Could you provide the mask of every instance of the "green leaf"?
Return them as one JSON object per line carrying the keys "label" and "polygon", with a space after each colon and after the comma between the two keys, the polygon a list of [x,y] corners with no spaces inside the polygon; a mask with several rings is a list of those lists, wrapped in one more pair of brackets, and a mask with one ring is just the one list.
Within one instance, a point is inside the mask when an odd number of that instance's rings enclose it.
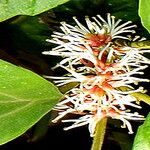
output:
{"label": "green leaf", "polygon": [[0,22],[15,16],[18,15],[28,15],[33,16],[41,13],[55,7],[68,1],[70,0],[8,0],[10,1],[6,0],[1,0],[0,3],[0,11],[1,9],[0,16]]}
{"label": "green leaf", "polygon": [[150,150],[150,114],[149,114],[146,119],[144,123],[144,124],[139,127],[136,135],[135,138],[133,146],[133,149],[131,150]]}
{"label": "green leaf", "polygon": [[64,94],[70,90],[80,84],[77,82],[71,82],[69,83],[64,85],[60,87],[59,86],[59,90],[62,91],[60,92]]}
{"label": "green leaf", "polygon": [[[142,101],[150,105],[150,96],[144,93],[138,92],[134,92],[136,93],[130,93],[130,95],[134,96],[138,101]],[[121,90],[124,91],[132,90],[130,88],[126,87],[122,87],[124,86],[118,88]]]}
{"label": "green leaf", "polygon": [[58,101],[62,96],[62,95],[56,87],[51,83],[34,73],[30,71],[20,67],[11,64],[2,60],[0,60],[0,80],[1,78],[0,85],[0,145],[1,145],[19,136],[29,129],[31,127],[38,121],[46,114],[47,114]]}
{"label": "green leaf", "polygon": [[142,41],[135,41],[131,42],[131,47],[133,47],[143,49],[150,49],[150,40],[146,40]]}
{"label": "green leaf", "polygon": [[150,96],[146,94],[138,92],[133,93],[129,94],[133,96],[136,98],[138,99],[136,100],[142,101],[150,105]]}
{"label": "green leaf", "polygon": [[139,15],[141,18],[142,25],[149,31],[150,34],[150,12],[149,14],[150,10],[150,0],[139,0]]}

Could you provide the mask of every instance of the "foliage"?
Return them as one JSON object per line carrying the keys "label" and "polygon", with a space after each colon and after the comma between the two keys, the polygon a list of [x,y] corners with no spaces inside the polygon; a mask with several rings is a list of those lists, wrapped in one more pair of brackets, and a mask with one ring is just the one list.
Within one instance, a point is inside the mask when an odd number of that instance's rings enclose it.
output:
{"label": "foliage", "polygon": [[48,10],[49,9],[53,8],[68,1],[69,0],[24,0],[26,1],[22,0],[13,0],[9,1],[5,0],[1,0],[0,3],[0,11],[1,9],[0,17],[0,21],[4,21],[4,20],[8,19],[17,15],[28,15],[33,16],[41,13]]}
{"label": "foliage", "polygon": [[150,114],[149,114],[146,119],[143,125],[140,126],[135,137],[134,143],[133,145],[133,149],[131,150],[142,150],[140,149],[145,150],[149,150],[150,148],[150,142],[149,138],[150,132]]}
{"label": "foliage", "polygon": [[149,19],[150,21],[150,16],[149,11],[150,13],[150,0],[139,0],[139,14],[141,18],[141,21],[144,27],[150,32],[150,24]]}
{"label": "foliage", "polygon": [[1,80],[0,85],[0,123],[0,133],[1,131],[0,138],[0,145],[5,143],[21,135],[22,134],[37,122],[43,116],[51,110],[51,109],[57,102],[62,96],[55,86],[41,77],[30,71],[16,66],[1,60],[0,61],[0,76]]}
{"label": "foliage", "polygon": [[[9,1],[5,0],[0,0],[0,6],[1,10],[0,15],[0,41],[1,39],[0,46],[1,58],[33,70],[35,73],[21,67],[16,66],[10,63],[0,60],[0,123],[0,145],[4,144],[16,138],[24,133],[34,125],[37,124],[39,129],[35,129],[35,135],[40,136],[43,134],[39,132],[44,132],[41,126],[41,121],[39,125],[37,122],[46,114],[50,111],[62,96],[60,92],[64,93],[69,89],[77,85],[73,83],[70,85],[66,85],[58,90],[53,84],[47,81],[40,76],[36,74],[37,73],[41,75],[49,75],[57,73],[62,74],[61,70],[54,72],[49,68],[59,61],[53,57],[42,56],[41,52],[47,49],[51,49],[51,44],[46,43],[46,39],[50,37],[51,32],[59,29],[59,22],[66,20],[71,22],[74,15],[83,18],[83,15],[87,15],[92,16],[98,14],[104,15],[109,12],[117,18],[120,18],[125,21],[131,20],[138,25],[137,31],[139,35],[146,36],[149,40],[149,35],[146,29],[150,32],[150,22],[149,24],[150,17],[149,10],[150,0],[139,0],[139,4],[137,0],[123,0],[119,1],[113,0],[42,0],[13,0]],[[143,125],[138,128],[133,146],[133,150],[137,150],[141,149],[146,150],[150,150],[150,138],[149,134],[150,124],[150,116],[148,115],[146,120]],[[131,144],[132,140],[128,134],[117,128],[116,123],[107,122],[109,129],[113,130],[115,127],[114,135],[107,135],[106,140],[112,139],[119,144],[122,150],[126,150],[132,146],[125,146],[125,142]],[[145,97],[145,102],[149,104],[149,96],[135,93],[134,97]],[[144,109],[144,113],[147,114],[148,110]],[[119,134],[119,139],[114,137]],[[148,76],[147,72],[144,76]],[[47,125],[50,121],[46,121]],[[22,16],[27,15],[29,16]]]}

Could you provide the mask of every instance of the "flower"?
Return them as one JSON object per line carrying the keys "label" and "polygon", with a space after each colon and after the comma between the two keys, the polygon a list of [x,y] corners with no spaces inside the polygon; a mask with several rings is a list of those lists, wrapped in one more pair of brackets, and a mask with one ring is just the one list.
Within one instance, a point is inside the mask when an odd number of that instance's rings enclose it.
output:
{"label": "flower", "polygon": [[[91,136],[94,136],[96,124],[98,123],[98,121],[105,117],[110,117],[114,119],[118,119],[123,121],[123,123],[124,123],[122,127],[126,127],[127,126],[129,130],[129,133],[133,133],[131,125],[128,120],[144,120],[144,116],[140,115],[137,113],[133,113],[127,112],[130,110],[126,110],[126,105],[131,106],[137,108],[142,108],[138,105],[132,102],[136,102],[136,98],[133,97],[129,95],[126,96],[122,95],[116,100],[113,96],[110,100],[106,95],[101,96],[101,97],[93,95],[94,94],[88,94],[85,92],[77,88],[70,90],[67,94],[65,98],[62,102],[58,103],[55,109],[59,111],[59,115],[53,120],[53,122],[57,122],[60,118],[64,117],[67,113],[78,114],[82,116],[76,119],[72,119],[62,120],[62,122],[69,122],[74,123],[70,126],[65,128],[65,130],[71,129],[73,128],[82,126],[88,124]],[[91,93],[93,92],[88,92]]]}
{"label": "flower", "polygon": [[62,122],[71,122],[74,124],[64,129],[66,130],[81,126],[88,124],[91,136],[94,136],[96,124],[103,118],[108,117],[120,120],[124,123],[122,127],[128,127],[129,133],[133,133],[132,127],[129,120],[144,120],[144,116],[132,111],[132,107],[139,109],[142,107],[136,102],[139,100],[130,94],[137,92],[145,92],[144,88],[142,87],[135,89],[133,84],[138,85],[139,82],[149,82],[149,80],[138,77],[142,75],[144,70],[150,62],[147,58],[143,56],[143,53],[149,53],[149,49],[141,49],[125,45],[119,45],[115,43],[114,39],[125,39],[131,41],[137,40],[139,37],[132,38],[123,34],[136,32],[132,28],[136,27],[129,21],[120,25],[121,19],[115,21],[115,17],[107,13],[107,22],[99,15],[89,20],[89,17],[85,17],[87,27],[86,27],[78,21],[76,17],[73,18],[78,26],[73,26],[63,22],[61,28],[62,32],[56,32],[52,35],[53,39],[46,41],[59,45],[48,52],[42,52],[45,54],[58,56],[62,56],[64,58],[53,68],[60,67],[66,70],[69,73],[61,77],[47,76],[44,77],[52,79],[57,86],[62,86],[76,81],[78,85],[66,93],[64,99],[56,105],[54,109],[58,111],[58,116],[52,122],[56,122],[69,113],[81,115],[81,117],[73,119],[62,120]]}
{"label": "flower", "polygon": [[129,21],[120,25],[121,19],[120,19],[115,22],[115,18],[114,16],[110,16],[109,12],[107,15],[107,21],[106,21],[99,15],[96,17],[91,18],[94,20],[90,21],[89,17],[86,16],[85,19],[87,26],[88,27],[85,27],[78,21],[76,17],[73,17],[77,25],[78,26],[73,26],[68,24],[64,22],[61,23],[62,26],[60,27],[63,32],[56,32],[52,35],[53,39],[49,40],[50,39],[46,40],[51,43],[53,43],[58,45],[60,45],[50,51],[46,51],[42,54],[61,56],[66,58],[60,62],[60,64],[64,64],[68,62],[69,61],[74,61],[71,63],[75,64],[74,63],[80,64],[80,59],[85,59],[91,61],[92,63],[96,63],[95,60],[95,56],[94,58],[93,53],[100,53],[100,49],[104,49],[102,50],[104,51],[108,48],[111,43],[112,40],[118,38],[124,39],[128,39],[130,38],[121,35],[121,34],[126,33],[133,33],[135,32],[132,28],[136,27],[136,25],[131,25],[132,21]]}

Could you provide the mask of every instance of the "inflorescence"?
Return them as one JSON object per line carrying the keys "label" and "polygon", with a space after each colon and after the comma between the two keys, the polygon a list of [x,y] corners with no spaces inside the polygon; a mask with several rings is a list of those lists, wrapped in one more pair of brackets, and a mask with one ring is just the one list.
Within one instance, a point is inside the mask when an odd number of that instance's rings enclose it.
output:
{"label": "inflorescence", "polygon": [[[138,85],[139,82],[148,82],[149,80],[136,76],[143,74],[142,70],[145,69],[150,62],[147,58],[142,55],[144,53],[149,53],[149,50],[136,48],[126,45],[117,45],[114,40],[123,39],[130,41],[132,40],[130,36],[125,35],[135,33],[134,29],[136,26],[129,21],[120,25],[121,19],[116,21],[114,16],[107,14],[107,20],[105,20],[99,15],[90,19],[86,15],[85,19],[86,23],[86,27],[78,21],[76,17],[73,18],[77,26],[73,26],[64,22],[61,23],[61,27],[62,32],[55,32],[52,36],[53,38],[46,41],[59,45],[50,51],[43,52],[43,54],[61,56],[64,58],[53,68],[61,67],[68,72],[66,75],[59,77],[48,76],[47,78],[53,79],[55,84],[59,87],[72,82],[76,82],[79,84],[67,92],[64,99],[56,105],[54,109],[59,111],[59,115],[52,121],[55,122],[64,117],[67,113],[79,114],[80,118],[61,120],[64,122],[72,122],[71,126],[64,128],[66,130],[88,124],[91,136],[94,136],[96,124],[104,117],[110,117],[113,119],[120,119],[123,123],[123,127],[127,127],[130,134],[133,133],[132,127],[129,120],[144,120],[144,116],[138,114],[138,113],[128,109],[132,107],[137,108],[142,108],[137,101],[139,100],[130,93],[141,92],[146,92],[142,87],[135,89],[133,84]],[[122,90],[122,86],[125,90]]]}

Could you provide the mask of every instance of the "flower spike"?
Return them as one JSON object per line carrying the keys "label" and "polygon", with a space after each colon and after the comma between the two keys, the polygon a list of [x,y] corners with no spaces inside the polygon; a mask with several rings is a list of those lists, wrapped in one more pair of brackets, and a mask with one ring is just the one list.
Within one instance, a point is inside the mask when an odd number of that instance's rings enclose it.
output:
{"label": "flower spike", "polygon": [[[126,44],[116,44],[114,39],[125,39],[131,41],[139,40],[139,36],[136,36],[133,40],[128,34],[135,33],[134,28],[137,26],[132,24],[131,20],[122,24],[120,19],[116,21],[114,16],[111,16],[108,12],[106,21],[100,15],[90,18],[87,15],[85,18],[86,26],[79,22],[77,18],[73,16],[76,26],[69,25],[65,22],[61,22],[61,27],[62,32],[54,32],[51,39],[47,39],[48,42],[58,45],[50,51],[43,52],[42,54],[58,56],[62,56],[62,60],[53,68],[60,67],[65,69],[68,73],[61,77],[45,76],[47,78],[53,79],[55,84],[58,86],[63,86],[72,82],[78,82],[78,85],[70,90],[65,94],[64,99],[57,104],[54,109],[58,111],[58,116],[52,122],[57,122],[60,118],[64,122],[72,122],[71,126],[64,128],[67,130],[85,125],[88,125],[89,131],[91,136],[94,136],[97,123],[102,119],[106,117],[123,121],[123,127],[127,127],[130,134],[133,133],[133,129],[129,120],[144,120],[144,116],[137,113],[138,112],[133,112],[132,108],[141,109],[141,107],[136,97],[134,97],[132,93],[139,92],[144,93],[145,91],[143,87],[136,88],[135,90],[134,85],[138,85],[139,82],[149,82],[149,79],[144,79],[140,76],[143,74],[143,70],[150,64],[150,60],[142,55],[145,53],[149,53],[150,49],[142,49],[130,46]],[[70,113],[81,117],[72,119],[64,119],[64,116]],[[143,37],[140,41],[145,39]]]}

